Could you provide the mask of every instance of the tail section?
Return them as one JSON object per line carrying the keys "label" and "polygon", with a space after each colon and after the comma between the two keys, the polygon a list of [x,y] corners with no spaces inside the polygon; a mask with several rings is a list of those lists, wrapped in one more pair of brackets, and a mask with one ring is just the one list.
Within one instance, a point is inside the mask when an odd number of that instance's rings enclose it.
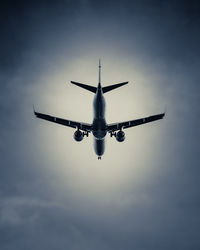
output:
{"label": "tail section", "polygon": [[117,88],[122,86],[128,84],[128,82],[123,82],[121,83],[108,86],[102,88],[103,93],[105,93]]}
{"label": "tail section", "polygon": [[96,87],[92,86],[77,82],[73,81],[70,82],[75,85],[85,89],[91,92],[96,93],[97,91],[97,89],[102,89],[102,92],[105,93],[117,88],[118,88],[124,85],[128,84],[128,82],[124,82],[112,85],[107,86],[105,87],[101,87],[101,61],[99,58],[99,72],[98,87]]}
{"label": "tail section", "polygon": [[84,84],[72,81],[71,82],[71,83],[85,89],[94,93],[96,93],[97,89],[96,87]]}
{"label": "tail section", "polygon": [[[97,91],[97,87],[92,86],[77,82],[73,81],[70,82],[75,85],[85,89],[91,92],[96,93]],[[101,61],[99,58],[99,77],[98,88],[101,88]]]}

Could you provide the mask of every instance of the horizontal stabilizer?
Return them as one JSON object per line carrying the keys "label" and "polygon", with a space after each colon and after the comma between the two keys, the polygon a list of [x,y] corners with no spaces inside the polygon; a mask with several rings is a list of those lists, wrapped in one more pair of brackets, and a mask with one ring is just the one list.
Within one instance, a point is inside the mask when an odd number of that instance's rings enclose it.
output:
{"label": "horizontal stabilizer", "polygon": [[97,89],[96,87],[84,84],[72,81],[71,82],[71,83],[85,89],[94,93],[96,93]]}
{"label": "horizontal stabilizer", "polygon": [[112,90],[122,86],[128,84],[128,82],[123,82],[121,83],[108,86],[102,88],[103,93],[105,93]]}

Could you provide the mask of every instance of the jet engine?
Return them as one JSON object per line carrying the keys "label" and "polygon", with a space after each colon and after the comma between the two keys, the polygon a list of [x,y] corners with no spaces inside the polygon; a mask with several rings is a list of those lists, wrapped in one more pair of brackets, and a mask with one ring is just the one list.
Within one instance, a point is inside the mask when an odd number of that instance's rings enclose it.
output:
{"label": "jet engine", "polygon": [[123,142],[125,139],[125,133],[122,131],[118,131],[120,132],[117,132],[116,136],[116,140],[119,142]]}
{"label": "jet engine", "polygon": [[80,140],[81,142],[83,138],[83,134],[80,130],[76,130],[78,131],[75,131],[74,135],[74,139],[79,142]]}

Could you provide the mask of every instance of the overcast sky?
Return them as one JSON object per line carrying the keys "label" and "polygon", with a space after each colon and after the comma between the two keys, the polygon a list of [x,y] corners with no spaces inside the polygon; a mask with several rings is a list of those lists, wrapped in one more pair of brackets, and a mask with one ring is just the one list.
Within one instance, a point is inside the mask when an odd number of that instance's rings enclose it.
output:
{"label": "overcast sky", "polygon": [[[0,4],[0,88],[0,220],[0,250],[52,250],[56,249],[61,250],[122,250],[153,250],[157,249],[170,250],[200,249],[200,184],[199,143],[200,111],[199,107],[200,93],[200,47],[200,6],[198,1],[177,1],[129,0],[118,1],[74,0],[42,1],[6,1]],[[93,140],[92,135],[79,144],[73,140],[74,129],[64,127],[34,118],[32,104],[39,111],[69,119],[91,123],[93,94],[70,84],[70,80],[79,81],[96,86],[98,79],[98,58],[102,58],[102,85],[114,84],[122,81],[129,81],[128,85],[106,94],[107,110],[106,117],[108,123],[138,118],[167,111],[166,116],[163,120],[126,130],[126,139],[124,143],[119,143],[113,138],[107,137],[105,154],[100,162],[93,151]]]}

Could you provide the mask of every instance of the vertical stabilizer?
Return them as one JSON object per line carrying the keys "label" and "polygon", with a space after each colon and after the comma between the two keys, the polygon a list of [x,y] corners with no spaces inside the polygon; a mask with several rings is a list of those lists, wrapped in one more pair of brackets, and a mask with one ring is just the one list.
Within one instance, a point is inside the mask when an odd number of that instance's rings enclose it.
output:
{"label": "vertical stabilizer", "polygon": [[101,84],[101,60],[99,58],[99,82],[97,83]]}

